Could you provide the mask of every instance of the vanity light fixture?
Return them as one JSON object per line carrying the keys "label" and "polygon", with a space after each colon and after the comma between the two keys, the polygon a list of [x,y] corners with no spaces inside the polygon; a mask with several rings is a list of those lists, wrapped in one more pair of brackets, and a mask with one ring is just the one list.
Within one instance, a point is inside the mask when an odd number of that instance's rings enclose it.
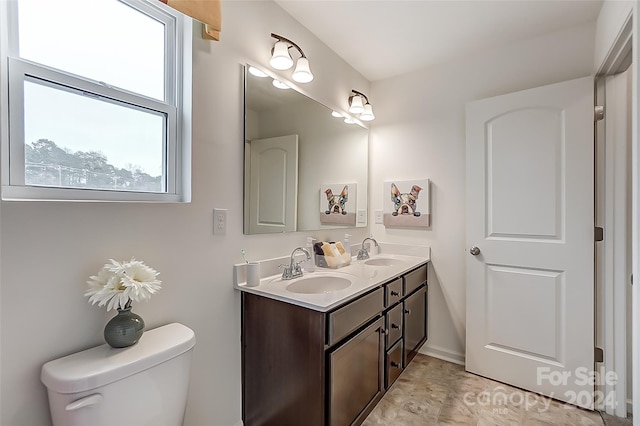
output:
{"label": "vanity light fixture", "polygon": [[288,50],[293,47],[300,53],[301,57],[297,60],[295,69],[292,74],[292,79],[299,83],[307,83],[313,80],[313,75],[311,72],[309,62],[301,48],[296,44],[290,40],[277,34],[271,33],[271,37],[275,38],[277,41],[272,49],[272,55],[269,63],[274,69],[281,70],[288,70],[293,64],[293,60]]}
{"label": "vanity light fixture", "polygon": [[368,100],[367,96],[360,92],[352,89],[352,93],[348,99],[349,107],[348,112],[356,114],[360,114],[359,119],[363,121],[370,121],[375,119],[375,115],[373,113],[372,107]]}

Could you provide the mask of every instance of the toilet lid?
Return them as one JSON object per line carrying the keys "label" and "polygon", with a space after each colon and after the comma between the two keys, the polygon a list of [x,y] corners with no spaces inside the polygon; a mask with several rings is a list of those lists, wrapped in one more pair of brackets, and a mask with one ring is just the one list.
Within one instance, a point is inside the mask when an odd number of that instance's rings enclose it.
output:
{"label": "toilet lid", "polygon": [[182,354],[192,349],[195,344],[195,333],[189,328],[177,322],[144,332],[138,343],[130,347],[124,348],[113,348],[106,344],[50,361],[43,365],[41,375],[42,382],[51,390],[61,393],[72,393],[81,392],[97,388],[145,370]]}

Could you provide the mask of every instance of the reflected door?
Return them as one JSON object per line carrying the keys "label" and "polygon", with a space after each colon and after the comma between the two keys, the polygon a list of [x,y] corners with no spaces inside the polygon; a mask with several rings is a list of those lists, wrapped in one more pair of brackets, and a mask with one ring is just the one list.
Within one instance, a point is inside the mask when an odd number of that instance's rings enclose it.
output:
{"label": "reflected door", "polygon": [[298,134],[279,137],[252,140],[248,145],[250,153],[250,165],[248,178],[250,183],[249,233],[275,233],[295,231],[296,227],[298,172]]}
{"label": "reflected door", "polygon": [[587,408],[593,408],[593,383],[585,376],[594,370],[594,198],[593,79],[585,78],[469,103],[467,108],[467,266],[466,367],[468,371]]}

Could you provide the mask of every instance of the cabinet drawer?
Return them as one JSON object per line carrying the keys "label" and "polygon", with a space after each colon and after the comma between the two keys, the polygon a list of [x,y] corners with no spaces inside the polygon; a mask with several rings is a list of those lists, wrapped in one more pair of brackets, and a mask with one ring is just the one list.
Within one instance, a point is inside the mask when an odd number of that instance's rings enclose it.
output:
{"label": "cabinet drawer", "polygon": [[399,376],[403,370],[402,357],[403,359],[403,341],[399,340],[392,348],[387,351],[386,356],[386,367],[385,388],[388,389]]}
{"label": "cabinet drawer", "polygon": [[387,312],[386,317],[386,348],[388,349],[402,337],[403,323],[403,305],[399,304],[394,308]]}
{"label": "cabinet drawer", "polygon": [[386,304],[385,307],[390,307],[397,303],[404,295],[403,291],[402,278],[397,278],[397,279],[385,285]]}
{"label": "cabinet drawer", "polygon": [[333,345],[347,335],[356,330],[359,326],[375,316],[383,310],[384,300],[384,289],[381,287],[366,295],[329,314],[328,323],[328,345]]}
{"label": "cabinet drawer", "polygon": [[417,269],[405,275],[404,280],[404,294],[407,295],[416,289],[421,285],[427,280],[427,266],[423,265]]}

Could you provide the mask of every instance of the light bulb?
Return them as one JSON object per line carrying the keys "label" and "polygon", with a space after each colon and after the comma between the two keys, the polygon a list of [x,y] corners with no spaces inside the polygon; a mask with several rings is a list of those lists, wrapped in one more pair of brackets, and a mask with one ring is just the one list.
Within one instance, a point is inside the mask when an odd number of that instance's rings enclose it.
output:
{"label": "light bulb", "polygon": [[255,67],[251,66],[249,68],[249,72],[253,75],[257,77],[263,78],[269,76],[261,70]]}
{"label": "light bulb", "polygon": [[363,121],[371,121],[375,119],[375,115],[373,114],[372,107],[369,103],[365,103],[363,111],[359,118]]}
{"label": "light bulb", "polygon": [[350,105],[348,110],[350,113],[359,114],[363,112],[364,108],[361,96],[357,95],[356,95],[349,97],[349,103]]}
{"label": "light bulb", "polygon": [[272,83],[273,85],[274,86],[279,89],[289,89],[289,86],[286,84],[278,80],[274,79]]}
{"label": "light bulb", "polygon": [[274,68],[280,70],[285,70],[289,69],[293,65],[293,61],[289,53],[289,48],[288,44],[282,41],[277,41],[272,50],[272,56],[270,60],[270,65]]}
{"label": "light bulb", "polygon": [[301,57],[297,62],[296,67],[292,75],[292,79],[297,82],[302,83],[307,83],[313,80],[313,75],[311,72],[308,59],[305,57]]}

